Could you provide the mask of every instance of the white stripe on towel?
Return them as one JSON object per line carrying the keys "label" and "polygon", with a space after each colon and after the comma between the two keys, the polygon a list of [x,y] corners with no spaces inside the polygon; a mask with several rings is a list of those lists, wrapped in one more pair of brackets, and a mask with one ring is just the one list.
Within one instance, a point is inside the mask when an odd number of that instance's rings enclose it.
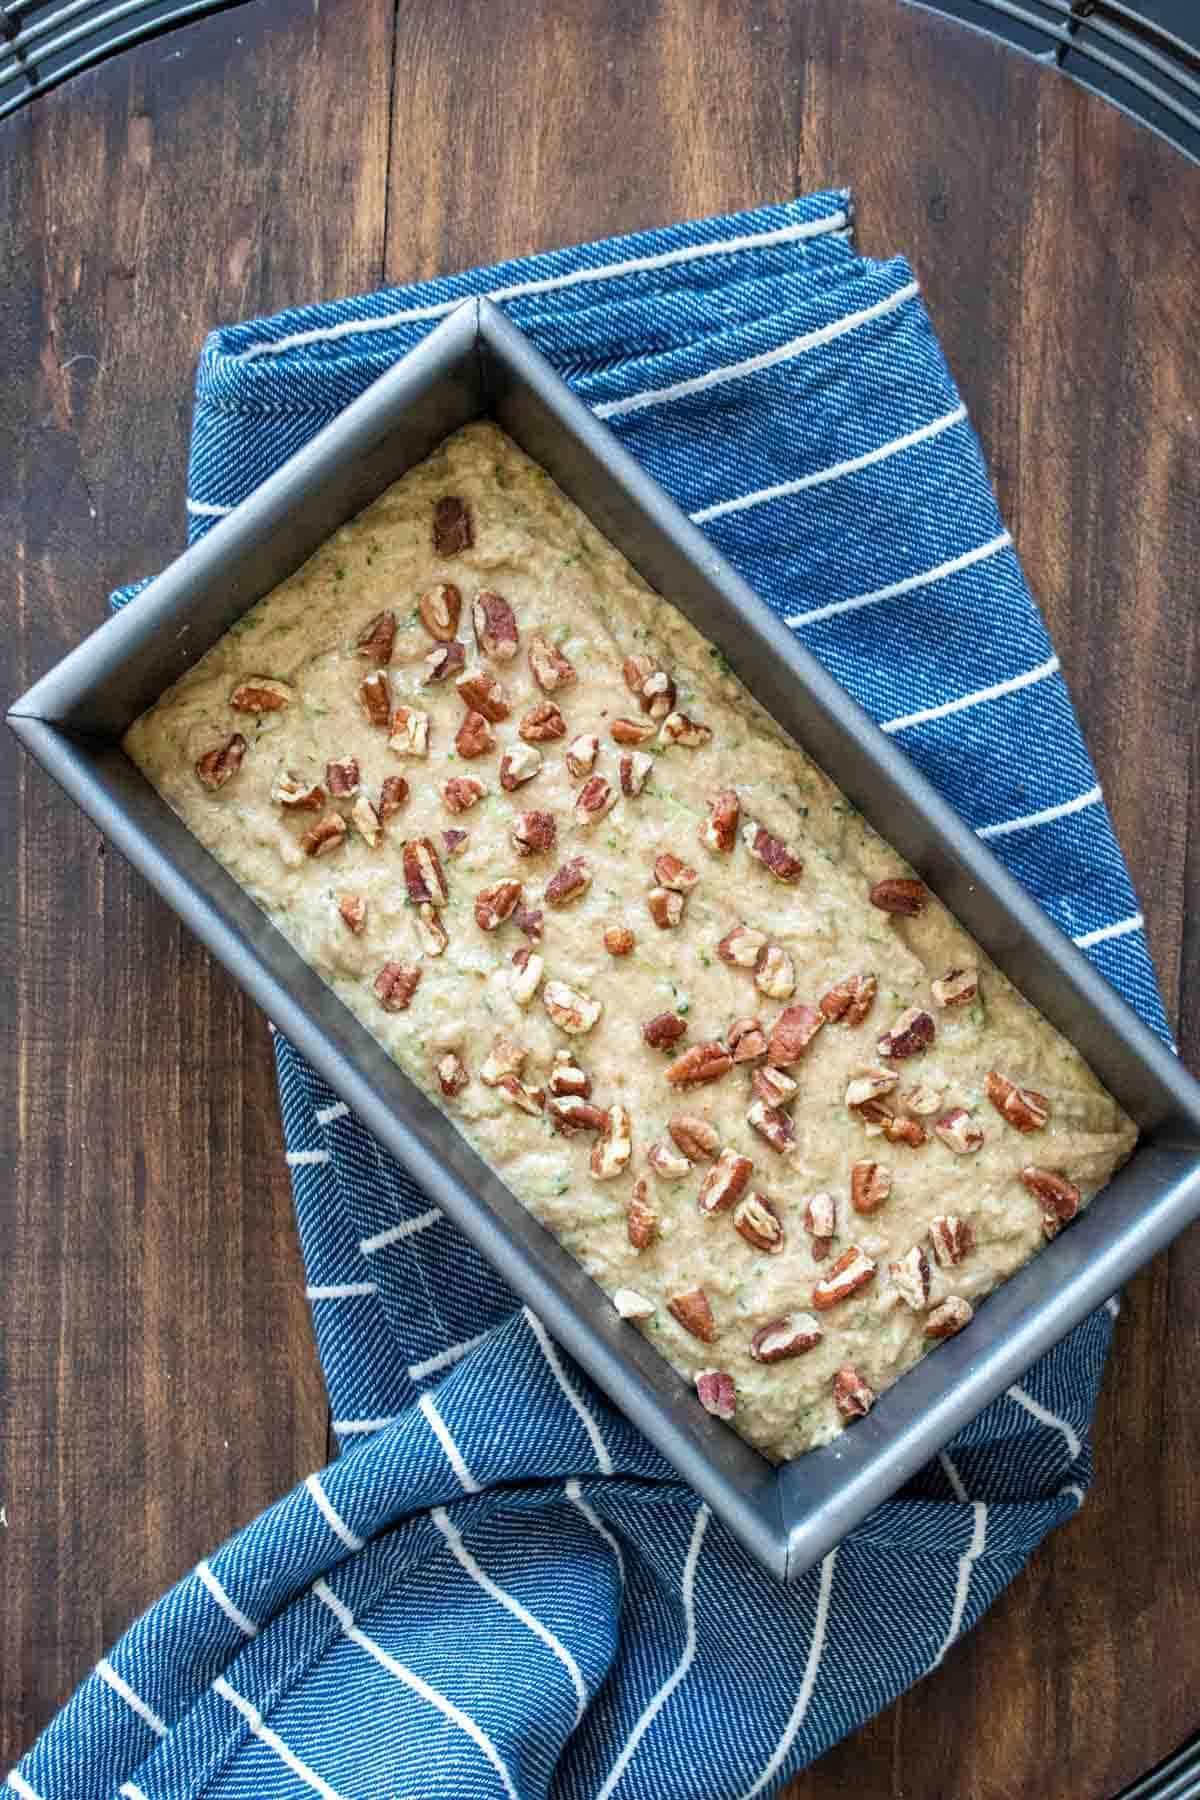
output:
{"label": "white stripe on towel", "polygon": [[224,1676],[217,1678],[213,1684],[214,1691],[231,1705],[245,1720],[254,1736],[273,1752],[295,1776],[321,1796],[321,1800],[342,1800],[342,1796],[308,1765],[300,1759],[264,1721],[258,1708],[232,1688]]}
{"label": "white stripe on towel", "polygon": [[339,1436],[369,1434],[383,1429],[396,1421],[402,1415],[386,1415],[372,1418],[333,1420],[330,1425],[335,1434]]}
{"label": "white stripe on towel", "polygon": [[1101,787],[1097,784],[1086,792],[1072,799],[1014,819],[978,828],[977,834],[982,840],[1004,836],[1029,828],[1036,827],[1079,812],[1101,802],[1103,798]]}
{"label": "white stripe on towel", "polygon": [[42,1800],[42,1798],[15,1769],[8,1774],[6,1785],[24,1800]]}
{"label": "white stripe on towel", "polygon": [[[969,1502],[973,1506],[974,1518],[971,1542],[959,1562],[950,1621],[944,1640],[932,1666],[938,1667],[959,1633],[969,1594],[972,1567],[983,1551],[986,1539],[987,1507],[982,1501]],[[967,1492],[955,1466],[947,1454],[943,1452],[938,1456],[959,1504],[968,1504]]]}
{"label": "white stripe on towel", "polygon": [[1081,1455],[1082,1445],[1078,1435],[1067,1421],[1041,1405],[1020,1385],[1014,1384],[1007,1389],[1008,1397],[1021,1406],[1040,1423],[1062,1433],[1073,1461]]}
{"label": "white stripe on towel", "polygon": [[437,1409],[431,1394],[425,1393],[420,1398],[418,1404],[436,1438],[441,1446],[452,1469],[465,1492],[474,1493],[481,1491],[481,1485],[474,1477]]}
{"label": "white stripe on towel", "polygon": [[237,1606],[212,1570],[205,1559],[196,1566],[195,1574],[220,1609],[248,1639],[257,1636],[258,1626]]}
{"label": "white stripe on towel", "polygon": [[615,1536],[603,1522],[593,1508],[583,1497],[579,1479],[571,1476],[565,1484],[565,1491],[567,1496],[597,1533],[612,1549],[616,1558],[623,1587],[625,1580],[625,1566],[623,1554],[619,1543]]}
{"label": "white stripe on towel", "polygon": [[1128,935],[1144,927],[1144,915],[1139,912],[1121,921],[1089,931],[1072,939],[1078,948],[1085,949],[1097,944]]}
{"label": "white stripe on towel", "polygon": [[880,729],[886,733],[893,733],[909,727],[945,717],[1018,691],[1047,679],[1058,671],[1060,666],[1058,656],[1052,655],[1047,661],[1018,675],[952,700],[882,723]]}
{"label": "white stripe on towel", "polygon": [[349,1529],[329,1499],[316,1472],[307,1477],[304,1484],[319,1512],[336,1537],[353,1553],[364,1549],[364,1541]]}
{"label": "white stripe on towel", "polygon": [[286,1152],[286,1163],[290,1167],[317,1165],[328,1163],[332,1157],[329,1149],[305,1149]]}
{"label": "white stripe on towel", "polygon": [[395,1243],[437,1224],[444,1216],[440,1208],[432,1207],[424,1213],[417,1215],[360,1242],[359,1248],[364,1255],[370,1255]]}
{"label": "white stripe on towel", "polygon": [[822,1563],[813,1633],[799,1694],[780,1741],[759,1778],[742,1800],[753,1800],[774,1777],[791,1747],[806,1715],[818,1673],[826,1635],[836,1548],[827,1554]]}
{"label": "white stripe on towel", "polygon": [[579,1418],[591,1442],[600,1472],[606,1475],[613,1474],[613,1464],[595,1418],[571,1383],[542,1323],[526,1305],[522,1311],[536,1337],[543,1354],[562,1392]]}
{"label": "white stripe on towel", "polygon": [[376,1282],[363,1282],[327,1285],[310,1285],[306,1287],[306,1298],[310,1301],[337,1301],[374,1295],[378,1290]]}
{"label": "white stripe on towel", "polygon": [[188,496],[185,501],[186,511],[196,516],[211,517],[221,517],[226,516],[234,510],[232,506],[210,503],[196,500]]}
{"label": "white stripe on towel", "polygon": [[913,592],[952,576],[995,555],[1009,546],[1012,541],[1009,533],[1005,531],[983,544],[941,563],[930,569],[875,590],[849,599],[833,602],[787,617],[784,622],[791,627],[810,624]]}
{"label": "white stripe on towel", "polygon": [[326,1107],[317,1108],[315,1112],[315,1118],[318,1125],[325,1126],[339,1119],[348,1115],[350,1109],[343,1101],[337,1101]]}
{"label": "white stripe on towel", "polygon": [[485,1331],[464,1341],[454,1344],[426,1359],[408,1366],[407,1373],[412,1380],[419,1381],[434,1373],[451,1366],[485,1340],[489,1333]]}
{"label": "white stripe on towel", "polygon": [[143,1701],[117,1672],[106,1658],[95,1665],[95,1672],[157,1736],[166,1736],[167,1727],[161,1718]]}

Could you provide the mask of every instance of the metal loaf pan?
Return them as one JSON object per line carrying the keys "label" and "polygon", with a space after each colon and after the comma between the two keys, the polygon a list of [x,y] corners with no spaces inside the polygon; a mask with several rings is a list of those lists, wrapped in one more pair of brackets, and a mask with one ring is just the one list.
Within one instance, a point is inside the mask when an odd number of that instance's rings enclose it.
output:
{"label": "metal loaf pan", "polygon": [[[165,572],[123,613],[103,625],[14,705],[8,721],[26,746],[189,925],[333,1087],[767,1569],[795,1579],[921,1466],[967,1421],[1200,1213],[1200,1088],[929,785],[570,392],[520,332],[488,303],[469,300]],[[547,471],[657,590],[668,596],[725,655],[742,680],[915,868],[1011,978],[1081,1052],[1142,1128],[1140,1149],[1088,1213],[983,1304],[971,1328],[927,1357],[835,1443],[776,1468],[701,1410],[690,1389],[506,1189],[150,788],[118,747],[126,726],[251,606],[306,559],[318,544],[460,425],[490,415]]]}

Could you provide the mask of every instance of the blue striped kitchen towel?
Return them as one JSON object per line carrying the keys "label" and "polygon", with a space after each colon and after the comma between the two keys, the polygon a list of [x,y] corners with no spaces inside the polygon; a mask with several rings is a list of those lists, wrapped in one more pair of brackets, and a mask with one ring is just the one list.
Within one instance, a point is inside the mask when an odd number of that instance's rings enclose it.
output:
{"label": "blue striped kitchen towel", "polygon": [[[315,1325],[343,1454],[215,1552],[128,1631],[7,1781],[25,1800],[293,1800],[484,1800],[723,1800],[767,1794],[940,1662],[1050,1531],[1081,1504],[1091,1471],[1088,1426],[1117,1308],[1112,1301],[967,1428],[944,1454],[790,1590],[765,1576],[295,1054],[276,1038],[283,1115]],[[980,451],[906,264],[855,255],[848,195],[835,192],[312,308],[216,332],[200,365],[188,506],[193,537],[210,527],[466,295],[497,298],[582,397],[940,788],[1155,1029],[1167,1034],[1136,902],[1048,638],[995,505]]]}

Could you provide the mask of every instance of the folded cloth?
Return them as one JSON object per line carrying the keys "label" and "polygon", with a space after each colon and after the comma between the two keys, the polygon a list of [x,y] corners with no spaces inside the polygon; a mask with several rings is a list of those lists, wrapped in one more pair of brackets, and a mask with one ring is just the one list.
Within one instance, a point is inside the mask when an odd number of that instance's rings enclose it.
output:
{"label": "folded cloth", "polygon": [[[7,1780],[18,1794],[50,1800],[252,1800],[317,1793],[331,1800],[517,1799],[722,1800],[766,1794],[930,1670],[1016,1573],[1041,1538],[1080,1506],[1091,1473],[1088,1427],[1117,1308],[1112,1300],[958,1436],[948,1450],[789,1590],[765,1576],[280,1036],[275,1038],[284,1123],[317,1336],[343,1454],[219,1549],[133,1626]],[[906,264],[855,256],[848,195],[831,193],[245,323],[213,335],[200,362],[188,507],[193,538],[215,522],[468,294],[498,299],[572,386],[948,797],[1153,1027],[1167,1034],[1137,907],[1048,637],[997,512],[979,449]]]}

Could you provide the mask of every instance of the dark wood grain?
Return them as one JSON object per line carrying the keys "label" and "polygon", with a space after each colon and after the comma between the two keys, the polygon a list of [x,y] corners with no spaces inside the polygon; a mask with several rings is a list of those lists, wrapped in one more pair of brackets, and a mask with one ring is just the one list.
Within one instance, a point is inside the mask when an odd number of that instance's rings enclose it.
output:
{"label": "dark wood grain", "polygon": [[[1200,654],[1194,571],[1200,562],[1200,172],[1097,99],[978,36],[886,0],[435,0],[393,12],[379,0],[276,0],[144,47],[0,127],[0,207],[8,232],[0,275],[0,442],[17,475],[0,493],[15,572],[5,649],[15,693],[94,622],[107,587],[153,568],[178,545],[191,368],[204,330],[217,319],[829,185],[854,186],[862,247],[910,257],[992,463],[1003,508],[1049,619],[1139,889],[1186,1060],[1200,1063],[1200,763],[1195,720]],[[302,1302],[264,1025],[41,778],[9,757],[0,766],[12,883],[3,913],[4,1063],[16,1175],[0,1272],[2,1366],[0,1758],[13,1757],[127,1620],[226,1532],[322,1459],[325,1412]],[[1160,1758],[1195,1727],[1199,1705],[1200,1423],[1184,1373],[1200,1359],[1200,1234],[1190,1234],[1128,1292],[1097,1423],[1094,1493],[934,1676],[789,1788],[790,1799],[1101,1800]]]}

